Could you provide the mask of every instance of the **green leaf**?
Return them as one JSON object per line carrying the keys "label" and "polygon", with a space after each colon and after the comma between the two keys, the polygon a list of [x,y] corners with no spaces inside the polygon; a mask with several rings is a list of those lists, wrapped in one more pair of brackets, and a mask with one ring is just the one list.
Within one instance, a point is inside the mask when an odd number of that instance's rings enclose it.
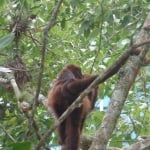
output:
{"label": "green leaf", "polygon": [[12,147],[12,150],[31,150],[31,143],[29,142],[23,142],[21,143],[17,142],[19,143],[14,143],[9,146]]}
{"label": "green leaf", "polygon": [[0,39],[0,49],[4,48],[10,44],[14,39],[15,36],[14,33],[11,33],[1,38]]}
{"label": "green leaf", "polygon": [[64,29],[66,24],[66,19],[64,17],[61,22],[61,28]]}
{"label": "green leaf", "polygon": [[1,0],[1,3],[0,8],[3,7],[4,3],[4,0]]}

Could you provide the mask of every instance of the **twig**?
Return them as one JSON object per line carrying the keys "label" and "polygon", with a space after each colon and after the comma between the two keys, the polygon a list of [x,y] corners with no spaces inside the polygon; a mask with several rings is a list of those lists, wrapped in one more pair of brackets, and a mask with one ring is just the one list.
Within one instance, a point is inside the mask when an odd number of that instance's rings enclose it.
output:
{"label": "twig", "polygon": [[[25,36],[26,36],[32,39],[32,40],[35,44],[36,46],[40,46],[41,47],[42,46],[42,42],[41,42],[35,38],[33,36],[31,33],[31,32],[28,33],[31,35],[25,34]],[[47,46],[46,49],[48,52],[50,50]],[[53,55],[56,55],[54,52],[50,51]],[[57,54],[59,58],[63,56]],[[57,42],[58,42],[58,41],[57,40]]]}
{"label": "twig", "polygon": [[99,55],[101,48],[102,38],[103,32],[102,34],[103,29],[104,17],[104,13],[105,15],[104,10],[102,2],[100,5],[101,9],[101,18],[100,16],[101,20],[100,22],[99,20],[99,26],[100,30],[99,35],[98,48],[97,52],[96,50],[96,55],[93,61],[90,72],[92,72],[93,68],[98,57],[98,53]]}
{"label": "twig", "polygon": [[6,129],[1,125],[0,126],[2,129],[10,139],[14,142],[16,142],[16,140],[11,136],[13,135],[10,135]]}
{"label": "twig", "polygon": [[50,30],[55,24],[57,17],[58,12],[63,0],[59,0],[56,5],[54,9],[47,25],[44,29],[43,34],[43,44],[41,52],[42,52],[41,63],[39,74],[37,88],[34,102],[33,107],[33,111],[32,115],[34,116],[34,112],[36,108],[36,106],[38,103],[38,99],[41,87],[43,73],[44,69],[45,55],[46,48],[48,40],[48,33]]}

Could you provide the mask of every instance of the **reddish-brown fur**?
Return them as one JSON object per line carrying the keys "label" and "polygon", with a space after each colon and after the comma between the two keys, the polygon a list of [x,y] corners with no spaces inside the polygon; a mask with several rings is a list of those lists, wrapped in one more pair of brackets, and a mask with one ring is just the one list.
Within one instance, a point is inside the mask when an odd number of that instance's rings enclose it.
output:
{"label": "reddish-brown fur", "polygon": [[[78,66],[74,65],[68,65],[61,71],[55,83],[53,88],[49,91],[48,96],[48,107],[52,108],[57,118],[59,118],[62,114],[72,103],[79,96],[81,92],[89,86],[89,84],[98,76],[92,75],[82,75],[81,69]],[[89,112],[94,106],[94,104],[96,100],[98,88],[97,87],[93,89],[92,90],[87,96],[83,98],[83,104],[80,108],[76,108],[61,124],[58,128],[60,143],[62,146],[62,150],[77,150],[79,145],[80,136],[83,126],[84,121],[86,117]]]}

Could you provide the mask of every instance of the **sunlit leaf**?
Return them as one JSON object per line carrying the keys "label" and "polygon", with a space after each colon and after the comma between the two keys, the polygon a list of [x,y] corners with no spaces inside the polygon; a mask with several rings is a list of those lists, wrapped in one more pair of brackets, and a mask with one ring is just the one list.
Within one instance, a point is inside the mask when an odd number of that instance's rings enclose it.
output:
{"label": "sunlit leaf", "polygon": [[7,46],[13,41],[15,36],[14,33],[11,33],[7,35],[0,38],[0,49],[5,48]]}

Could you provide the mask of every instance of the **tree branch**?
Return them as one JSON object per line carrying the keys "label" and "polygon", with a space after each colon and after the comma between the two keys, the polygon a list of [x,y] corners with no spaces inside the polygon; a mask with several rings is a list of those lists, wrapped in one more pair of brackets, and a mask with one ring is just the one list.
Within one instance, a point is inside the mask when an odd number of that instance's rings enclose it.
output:
{"label": "tree branch", "polygon": [[[42,53],[41,62],[40,70],[39,74],[37,87],[36,92],[36,93],[32,109],[32,117],[33,119],[31,120],[34,120],[34,113],[36,109],[36,107],[38,104],[38,99],[41,87],[42,82],[42,78],[44,69],[45,55],[45,53],[48,41],[48,34],[51,29],[55,24],[57,17],[58,12],[63,1],[64,0],[58,0],[58,1],[54,9],[53,10],[48,23],[44,29],[43,34],[43,42],[42,42],[43,44],[41,52]],[[36,150],[39,150],[43,143],[42,143],[36,147]]]}
{"label": "tree branch", "polygon": [[[110,147],[105,150],[149,150],[150,148],[150,137],[140,137],[140,140],[139,141],[135,143],[130,145],[130,146],[124,148]],[[91,144],[94,139],[94,137],[92,136],[85,136],[81,137],[81,149],[83,150],[87,150],[90,146]]]}
{"label": "tree branch", "polygon": [[32,115],[34,116],[34,112],[36,109],[36,107],[38,103],[38,99],[41,87],[42,82],[42,78],[44,69],[45,55],[45,53],[48,41],[48,36],[49,32],[51,29],[55,24],[57,17],[58,12],[61,5],[63,1],[64,0],[59,0],[56,5],[55,8],[54,8],[48,23],[46,27],[44,28],[43,35],[43,42],[42,42],[43,44],[41,52],[42,54],[41,60],[41,64],[39,74],[37,88],[35,97],[32,111]]}
{"label": "tree branch", "polygon": [[149,138],[141,140],[141,141],[133,144],[128,147],[121,149],[124,150],[149,150],[150,148],[150,136]]}

